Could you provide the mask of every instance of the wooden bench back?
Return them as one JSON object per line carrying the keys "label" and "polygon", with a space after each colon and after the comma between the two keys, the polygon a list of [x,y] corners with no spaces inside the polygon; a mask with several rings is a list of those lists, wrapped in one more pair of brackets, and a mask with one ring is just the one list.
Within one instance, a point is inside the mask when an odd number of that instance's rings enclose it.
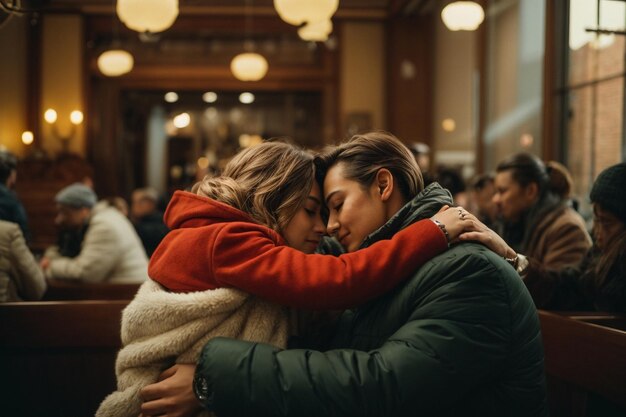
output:
{"label": "wooden bench back", "polygon": [[2,414],[7,416],[34,417],[44,416],[59,417],[92,417],[103,398],[116,388],[114,369],[115,358],[120,346],[120,332],[121,312],[130,300],[100,301],[33,302],[0,304],[0,385],[3,391]]}
{"label": "wooden bench back", "polygon": [[549,398],[552,416],[585,416],[588,404],[589,394],[595,393],[626,410],[626,330],[626,317],[599,313],[558,313],[539,310],[539,315],[541,323],[544,346],[546,371],[548,378]]}

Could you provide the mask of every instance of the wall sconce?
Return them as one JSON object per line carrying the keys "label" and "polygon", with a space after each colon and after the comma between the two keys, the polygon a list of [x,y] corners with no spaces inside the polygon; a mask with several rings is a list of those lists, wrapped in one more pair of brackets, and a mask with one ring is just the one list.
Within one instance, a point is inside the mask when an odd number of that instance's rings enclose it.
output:
{"label": "wall sconce", "polygon": [[56,123],[57,119],[57,113],[54,109],[50,108],[44,114],[44,118],[47,123],[51,125],[51,132],[54,137],[61,142],[64,153],[67,153],[69,148],[69,141],[73,138],[76,133],[76,127],[82,123],[84,117],[82,112],[78,110],[71,111],[70,117],[71,126],[70,130],[67,134],[63,134],[60,132]]}

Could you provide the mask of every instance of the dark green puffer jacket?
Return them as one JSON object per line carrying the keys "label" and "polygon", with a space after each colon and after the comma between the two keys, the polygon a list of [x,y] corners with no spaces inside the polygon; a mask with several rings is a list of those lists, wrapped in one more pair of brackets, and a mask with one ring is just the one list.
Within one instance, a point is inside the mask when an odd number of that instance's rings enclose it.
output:
{"label": "dark green puffer jacket", "polygon": [[[344,312],[330,350],[323,352],[302,349],[282,350],[271,346],[226,339],[214,339],[205,346],[196,373],[206,378],[213,391],[213,410],[220,416],[546,416],[547,411],[540,327],[533,302],[518,275],[504,260],[481,245],[466,243],[457,245],[427,263],[405,284],[354,311]],[[386,224],[366,239],[364,246],[388,237],[396,231],[417,220],[432,216],[443,203],[450,203],[449,194],[437,185],[429,187],[401,210]]]}

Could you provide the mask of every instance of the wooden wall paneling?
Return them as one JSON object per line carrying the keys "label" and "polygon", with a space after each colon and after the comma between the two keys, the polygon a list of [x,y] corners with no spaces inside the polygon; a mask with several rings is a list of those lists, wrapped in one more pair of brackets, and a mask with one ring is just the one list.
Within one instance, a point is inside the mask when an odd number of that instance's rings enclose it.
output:
{"label": "wooden wall paneling", "polygon": [[429,14],[420,16],[398,17],[390,19],[387,24],[387,118],[389,130],[398,137],[408,142],[422,142],[432,145],[432,129],[433,85],[434,77],[433,72],[434,60],[433,41],[435,34],[434,20],[436,16]]}

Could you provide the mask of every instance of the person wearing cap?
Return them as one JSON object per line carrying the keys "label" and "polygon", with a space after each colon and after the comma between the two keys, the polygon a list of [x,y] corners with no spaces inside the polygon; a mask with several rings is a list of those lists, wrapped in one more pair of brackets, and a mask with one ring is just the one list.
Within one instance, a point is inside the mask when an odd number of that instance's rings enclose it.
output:
{"label": "person wearing cap", "polygon": [[29,239],[29,234],[26,211],[20,201],[12,190],[15,185],[17,177],[17,160],[14,155],[7,151],[0,151],[0,220],[18,224],[25,238]]}
{"label": "person wearing cap", "polygon": [[61,227],[67,229],[86,229],[79,253],[74,258],[60,255],[57,248],[48,249],[41,263],[47,278],[78,280],[88,282],[139,283],[147,280],[147,259],[140,240],[129,220],[115,208],[106,203],[97,203],[97,197],[92,189],[81,183],[76,183],[62,189],[55,197],[58,212],[55,222]]}

